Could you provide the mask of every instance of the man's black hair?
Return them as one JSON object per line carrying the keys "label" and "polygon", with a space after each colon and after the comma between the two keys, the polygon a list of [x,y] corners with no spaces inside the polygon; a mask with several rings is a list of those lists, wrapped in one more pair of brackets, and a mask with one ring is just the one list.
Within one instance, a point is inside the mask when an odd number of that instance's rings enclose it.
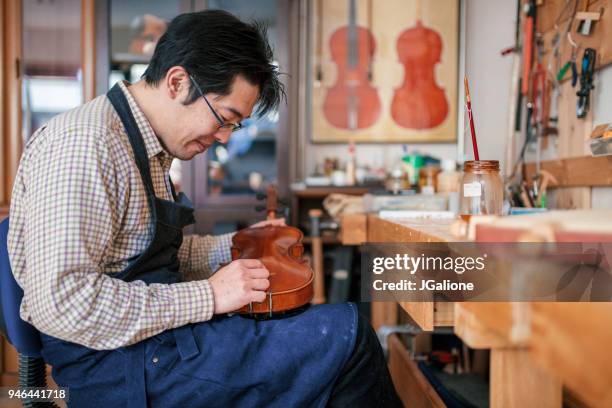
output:
{"label": "man's black hair", "polygon": [[[279,78],[278,67],[273,64],[273,51],[268,42],[265,26],[257,22],[246,23],[226,11],[216,9],[178,15],[170,23],[167,30],[159,40],[151,60],[143,76],[147,84],[157,86],[172,66],[181,66],[194,77],[204,93],[229,94],[235,77],[240,74],[250,83],[259,87],[257,113],[264,114],[277,108],[280,102],[286,98],[284,87]],[[190,104],[196,101],[200,95],[190,83],[189,95],[184,103]]]}

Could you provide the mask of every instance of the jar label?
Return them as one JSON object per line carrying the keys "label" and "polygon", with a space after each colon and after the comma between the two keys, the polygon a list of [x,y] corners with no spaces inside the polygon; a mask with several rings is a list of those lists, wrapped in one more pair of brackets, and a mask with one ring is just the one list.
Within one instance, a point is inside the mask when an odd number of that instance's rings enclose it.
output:
{"label": "jar label", "polygon": [[474,182],[468,183],[464,183],[463,187],[463,193],[464,197],[480,197],[482,194],[482,190],[481,185],[479,182],[475,181]]}

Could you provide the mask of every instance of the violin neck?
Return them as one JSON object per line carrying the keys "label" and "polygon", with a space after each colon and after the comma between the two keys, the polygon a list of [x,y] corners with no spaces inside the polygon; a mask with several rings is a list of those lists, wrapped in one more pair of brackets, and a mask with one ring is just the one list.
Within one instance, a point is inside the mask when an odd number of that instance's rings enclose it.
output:
{"label": "violin neck", "polygon": [[349,68],[353,69],[357,66],[359,57],[358,54],[358,40],[357,19],[356,0],[350,0],[349,7],[349,15],[348,34],[347,39],[348,43],[347,64]]}
{"label": "violin neck", "polygon": [[415,6],[415,11],[416,21],[422,21],[423,16],[422,13],[422,0],[417,0]]}
{"label": "violin neck", "polygon": [[269,185],[267,189],[266,209],[267,213],[267,220],[272,220],[276,218],[276,213],[278,208],[277,197],[277,192],[275,186]]}

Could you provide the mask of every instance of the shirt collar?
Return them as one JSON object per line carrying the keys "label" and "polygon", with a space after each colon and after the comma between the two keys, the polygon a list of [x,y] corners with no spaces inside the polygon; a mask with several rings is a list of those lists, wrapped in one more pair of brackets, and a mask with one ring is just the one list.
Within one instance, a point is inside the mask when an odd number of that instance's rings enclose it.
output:
{"label": "shirt collar", "polygon": [[128,88],[130,84],[126,81],[119,81],[119,85],[127,100],[131,111],[142,136],[149,159],[160,154],[161,163],[169,163],[172,161],[173,157],[164,149],[146,117],[136,102]]}

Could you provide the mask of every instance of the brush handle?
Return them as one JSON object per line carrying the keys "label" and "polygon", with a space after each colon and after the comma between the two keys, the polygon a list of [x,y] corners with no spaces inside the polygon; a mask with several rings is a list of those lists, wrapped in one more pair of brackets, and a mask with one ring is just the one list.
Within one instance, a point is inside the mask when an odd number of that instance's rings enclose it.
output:
{"label": "brush handle", "polygon": [[471,103],[468,99],[467,104],[467,110],[470,127],[472,142],[473,149],[474,153],[474,157],[477,162],[479,159],[478,147],[477,146],[475,131],[474,122],[472,112]]}

